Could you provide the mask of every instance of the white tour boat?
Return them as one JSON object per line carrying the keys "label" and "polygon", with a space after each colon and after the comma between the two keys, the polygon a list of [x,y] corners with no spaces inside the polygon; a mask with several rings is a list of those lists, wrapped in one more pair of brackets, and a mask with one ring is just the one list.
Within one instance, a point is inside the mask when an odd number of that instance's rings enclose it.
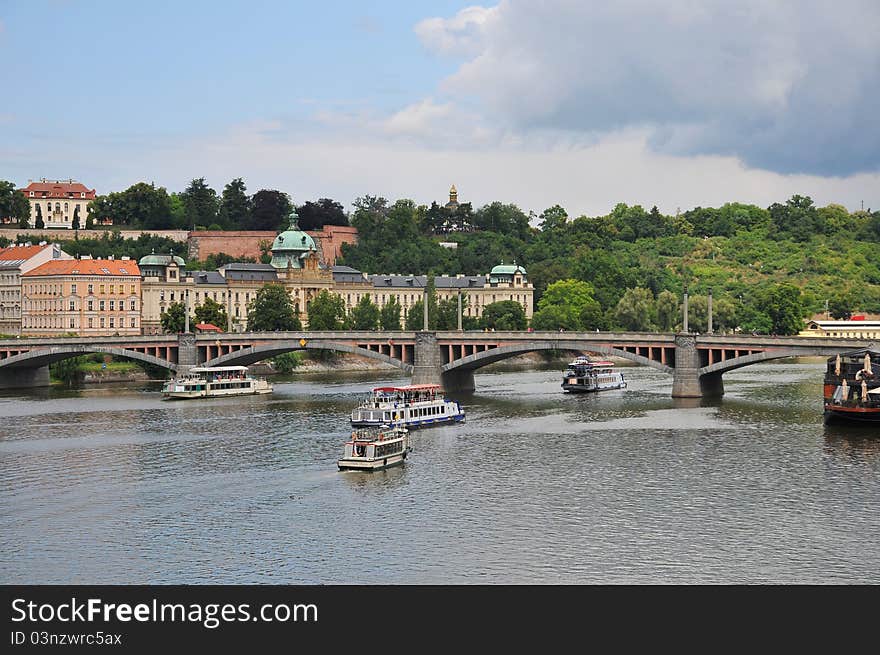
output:
{"label": "white tour boat", "polygon": [[338,460],[338,469],[343,470],[361,470],[370,471],[383,469],[404,463],[408,453],[411,449],[409,445],[408,432],[405,428],[398,426],[390,427],[386,425],[379,428],[358,428],[353,431],[350,439],[345,445],[343,457]]}
{"label": "white tour boat", "polygon": [[622,373],[614,370],[614,363],[607,361],[591,361],[587,356],[580,356],[570,363],[563,375],[562,388],[567,392],[593,392],[614,389],[626,388],[627,384]]}
{"label": "white tour boat", "polygon": [[439,385],[410,385],[398,387],[382,387],[374,388],[371,393],[351,414],[351,425],[357,427],[380,426],[386,424],[402,425],[407,428],[416,428],[464,421],[465,413],[457,401],[446,399]]}
{"label": "white tour boat", "polygon": [[194,367],[167,382],[163,388],[163,395],[168,399],[207,398],[271,393],[272,389],[271,385],[264,379],[254,377],[248,374],[248,368],[244,366],[226,366],[224,367]]}

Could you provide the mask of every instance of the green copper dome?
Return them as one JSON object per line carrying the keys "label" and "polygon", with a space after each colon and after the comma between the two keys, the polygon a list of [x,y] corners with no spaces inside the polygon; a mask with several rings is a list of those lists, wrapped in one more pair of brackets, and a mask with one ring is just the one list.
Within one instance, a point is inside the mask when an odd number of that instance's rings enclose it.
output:
{"label": "green copper dome", "polygon": [[502,263],[502,264],[496,266],[490,271],[490,276],[503,275],[513,275],[518,272],[526,276],[526,270],[521,266],[515,264],[511,265],[506,265]]}
{"label": "green copper dome", "polygon": [[185,262],[181,257],[173,255],[157,255],[155,253],[142,257],[138,262],[138,266],[169,266],[172,262],[181,267],[185,266]]}
{"label": "green copper dome", "polygon": [[272,245],[272,256],[271,265],[276,268],[285,268],[289,265],[293,268],[302,268],[301,259],[307,252],[317,250],[316,245],[312,237],[298,227],[298,217],[294,208],[289,215],[290,223],[289,228],[277,236]]}

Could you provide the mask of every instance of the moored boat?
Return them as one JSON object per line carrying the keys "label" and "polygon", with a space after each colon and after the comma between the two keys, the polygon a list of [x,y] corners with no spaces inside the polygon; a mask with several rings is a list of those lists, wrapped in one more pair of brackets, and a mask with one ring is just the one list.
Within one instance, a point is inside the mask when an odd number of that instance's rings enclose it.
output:
{"label": "moored boat", "polygon": [[592,361],[589,357],[581,355],[571,362],[563,374],[562,387],[564,391],[573,393],[592,392],[623,388],[627,386],[622,372],[615,371],[613,362],[607,361]]}
{"label": "moored boat", "polygon": [[373,389],[371,393],[351,414],[351,424],[355,427],[373,427],[388,424],[400,425],[407,428],[417,428],[463,421],[466,415],[457,401],[446,399],[439,385],[409,385],[397,387],[378,387]]}
{"label": "moored boat", "polygon": [[246,366],[228,366],[224,367],[194,367],[165,383],[162,391],[165,399],[183,399],[265,394],[272,392],[272,386],[264,379],[251,376]]}
{"label": "moored boat", "polygon": [[339,470],[358,470],[371,471],[383,469],[398,465],[403,463],[411,449],[409,445],[408,430],[400,426],[392,426],[385,425],[378,428],[359,428],[352,431],[351,438],[345,445],[343,456],[337,461]]}
{"label": "moored boat", "polygon": [[867,424],[880,425],[880,351],[869,348],[840,354],[828,359],[824,381],[824,419],[826,423],[842,422],[856,424]]}

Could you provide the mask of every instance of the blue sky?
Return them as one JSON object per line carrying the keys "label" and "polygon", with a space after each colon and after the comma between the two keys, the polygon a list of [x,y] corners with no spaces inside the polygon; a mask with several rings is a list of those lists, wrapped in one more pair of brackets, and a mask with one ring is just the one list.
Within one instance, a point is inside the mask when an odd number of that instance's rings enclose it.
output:
{"label": "blue sky", "polygon": [[846,0],[835,4],[753,0],[655,3],[643,0],[624,3],[504,0],[498,5],[447,1],[371,2],[117,2],[90,0],[0,0],[0,121],[0,179],[75,178],[104,193],[144,180],[180,192],[192,178],[203,177],[219,192],[233,177],[243,177],[250,191],[278,187],[299,202],[329,196],[347,205],[363,194],[441,201],[452,183],[475,205],[500,199],[537,212],[558,202],[574,215],[607,213],[617,201],[657,206],[666,212],[739,200],[765,205],[799,192],[818,202],[880,208],[880,123],[874,116],[880,103],[880,44],[880,8],[872,0]]}

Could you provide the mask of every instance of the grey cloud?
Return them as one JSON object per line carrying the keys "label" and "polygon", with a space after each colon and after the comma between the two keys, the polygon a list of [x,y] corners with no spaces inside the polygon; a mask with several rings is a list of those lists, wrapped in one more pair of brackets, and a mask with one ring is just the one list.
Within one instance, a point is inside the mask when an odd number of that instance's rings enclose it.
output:
{"label": "grey cloud", "polygon": [[426,46],[448,55],[455,45],[465,62],[442,86],[451,96],[480,97],[491,123],[524,132],[556,130],[599,135],[627,128],[650,128],[650,146],[662,153],[681,155],[713,154],[738,156],[746,165],[784,173],[843,175],[880,169],[880,124],[875,115],[880,102],[880,4],[874,0],[843,0],[836,2],[745,0],[736,3],[723,0],[691,0],[596,2],[549,0],[540,3],[513,0],[499,4],[473,40],[467,40],[460,16],[431,21],[430,39],[421,34]]}

